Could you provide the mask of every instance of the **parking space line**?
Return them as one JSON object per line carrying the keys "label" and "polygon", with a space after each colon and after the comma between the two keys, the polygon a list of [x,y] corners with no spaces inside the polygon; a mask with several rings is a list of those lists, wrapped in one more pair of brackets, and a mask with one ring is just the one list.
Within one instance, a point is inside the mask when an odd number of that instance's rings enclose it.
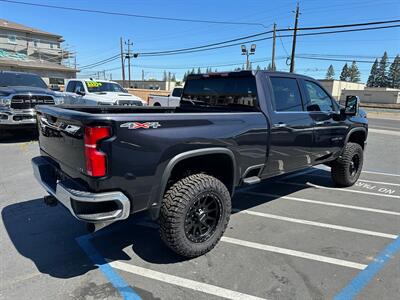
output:
{"label": "parking space line", "polygon": [[393,130],[389,130],[377,129],[369,128],[368,131],[371,132],[376,133],[389,135],[400,136],[400,132],[398,131]]}
{"label": "parking space line", "polygon": [[[284,248],[263,244],[247,241],[229,237],[223,236],[220,241],[227,243],[246,247],[275,253],[283,254],[316,261],[328,263],[341,266],[363,270],[367,265],[349,261],[333,258],[305,252]],[[157,225],[151,222],[146,221],[143,221],[136,223],[137,225],[152,228],[158,227]]]}
{"label": "parking space line", "polygon": [[112,261],[108,263],[114,268],[134,274],[140,276],[152,279],[196,291],[201,292],[220,297],[228,299],[236,299],[243,300],[247,299],[252,300],[262,300],[265,298],[261,298],[247,294],[242,293],[231,290],[213,285],[192,280],[156,271],[141,267],[118,261]]}
{"label": "parking space line", "polygon": [[264,213],[248,210],[233,209],[232,211],[239,213],[257,216],[267,218],[285,221],[295,223],[303,224],[308,225],[325,228],[333,229],[367,235],[392,239],[396,239],[398,236],[396,235],[378,232],[349,227],[337,225],[318,222],[301,219],[294,218]]}
{"label": "parking space line", "polygon": [[[378,171],[368,170],[363,170],[360,172],[370,174],[384,175],[387,176],[400,177],[400,174],[388,173]],[[330,171],[331,169],[330,167],[323,165],[318,165],[314,167],[318,169]]]}
{"label": "parking space line", "polygon": [[370,195],[383,197],[400,199],[400,196],[396,195],[391,195],[376,193],[369,192],[356,190],[340,188],[334,188],[326,187],[318,185],[308,182],[305,184],[301,183],[289,182],[278,180],[277,183],[292,185],[297,186],[309,186],[319,189],[331,190],[335,191],[346,192],[364,194]]}
{"label": "parking space line", "polygon": [[334,297],[334,300],[349,300],[355,298],[362,290],[375,276],[385,265],[388,261],[396,255],[400,250],[400,237],[394,241],[390,244],[374,258],[373,262],[370,264],[354,278],[352,280],[345,288]]}
{"label": "parking space line", "polygon": [[271,252],[293,256],[310,260],[318,261],[341,266],[363,270],[367,265],[349,261],[328,257],[300,251],[294,250],[278,247],[252,242],[242,240],[234,238],[226,237],[222,237],[221,241],[228,243],[265,251]]}
{"label": "parking space line", "polygon": [[[303,173],[294,174],[291,176],[287,177],[283,177],[282,179],[286,179],[296,177],[301,175],[308,174],[313,177],[320,177],[325,178],[329,178],[332,176],[321,174],[311,174],[314,172],[301,172]],[[394,183],[388,182],[376,181],[363,179],[359,178],[357,182],[359,181],[371,183],[378,184],[389,185],[396,186],[400,186],[400,184],[398,183]]]}
{"label": "parking space line", "polygon": [[352,209],[357,210],[370,212],[384,214],[400,216],[400,212],[397,212],[379,209],[364,207],[357,206],[344,204],[329,202],[300,198],[294,197],[281,195],[266,193],[246,191],[243,191],[242,193],[256,196],[260,196],[285,199],[285,200],[301,202],[322,205],[335,207]]}
{"label": "parking space line", "polygon": [[77,242],[82,249],[90,259],[100,270],[108,280],[114,287],[120,293],[124,300],[141,300],[141,298],[120,276],[106,261],[91,243],[90,240],[94,235],[88,234],[76,238]]}

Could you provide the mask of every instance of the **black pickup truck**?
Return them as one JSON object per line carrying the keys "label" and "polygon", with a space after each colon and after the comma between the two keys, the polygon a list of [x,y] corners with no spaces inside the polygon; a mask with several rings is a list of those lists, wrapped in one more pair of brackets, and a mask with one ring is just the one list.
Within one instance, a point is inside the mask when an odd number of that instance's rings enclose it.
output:
{"label": "black pickup truck", "polygon": [[330,164],[333,182],[339,186],[350,186],[356,182],[362,169],[364,149],[367,137],[367,117],[358,107],[358,97],[348,97],[345,107],[341,107],[315,79],[295,74],[261,71],[236,72],[190,75],[186,82],[179,107],[106,107],[40,106],[37,113],[41,156],[32,159],[35,176],[50,194],[44,198],[49,205],[61,201],[77,219],[89,223],[94,231],[139,211],[148,210],[154,220],[158,220],[162,239],[172,250],[185,257],[195,257],[210,251],[221,238],[229,220],[231,211],[231,198],[238,186],[258,183],[264,179],[320,164]]}

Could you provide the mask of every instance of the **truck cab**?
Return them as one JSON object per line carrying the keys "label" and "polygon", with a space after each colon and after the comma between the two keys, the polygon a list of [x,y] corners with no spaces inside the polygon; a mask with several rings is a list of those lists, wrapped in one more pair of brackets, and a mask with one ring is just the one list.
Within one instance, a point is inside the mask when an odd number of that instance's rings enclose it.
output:
{"label": "truck cab", "polygon": [[151,95],[149,95],[148,100],[148,105],[151,106],[175,107],[176,107],[180,105],[181,96],[183,91],[183,87],[175,87],[172,92],[172,93],[167,96]]}
{"label": "truck cab", "polygon": [[144,106],[148,104],[140,98],[131,94],[116,82],[104,80],[82,79],[72,79],[67,82],[65,90],[65,104],[84,105],[111,105],[134,106]]}

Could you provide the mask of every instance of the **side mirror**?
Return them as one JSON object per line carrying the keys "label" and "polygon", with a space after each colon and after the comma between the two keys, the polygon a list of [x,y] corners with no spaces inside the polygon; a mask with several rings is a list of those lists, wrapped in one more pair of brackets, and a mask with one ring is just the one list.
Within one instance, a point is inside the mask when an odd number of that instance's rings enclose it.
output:
{"label": "side mirror", "polygon": [[348,95],[346,98],[345,110],[344,111],[346,115],[354,116],[358,114],[360,100],[358,96]]}

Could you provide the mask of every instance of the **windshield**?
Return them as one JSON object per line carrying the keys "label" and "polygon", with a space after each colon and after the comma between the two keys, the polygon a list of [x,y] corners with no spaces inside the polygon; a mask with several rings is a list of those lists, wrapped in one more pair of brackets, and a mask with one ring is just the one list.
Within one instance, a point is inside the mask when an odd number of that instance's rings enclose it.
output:
{"label": "windshield", "polygon": [[42,88],[47,88],[46,84],[39,76],[31,74],[6,73],[0,73],[0,86],[2,87],[17,86],[26,86]]}
{"label": "windshield", "polygon": [[124,93],[126,92],[119,84],[115,83],[107,82],[89,81],[85,81],[87,88],[90,93],[103,92],[120,92]]}

